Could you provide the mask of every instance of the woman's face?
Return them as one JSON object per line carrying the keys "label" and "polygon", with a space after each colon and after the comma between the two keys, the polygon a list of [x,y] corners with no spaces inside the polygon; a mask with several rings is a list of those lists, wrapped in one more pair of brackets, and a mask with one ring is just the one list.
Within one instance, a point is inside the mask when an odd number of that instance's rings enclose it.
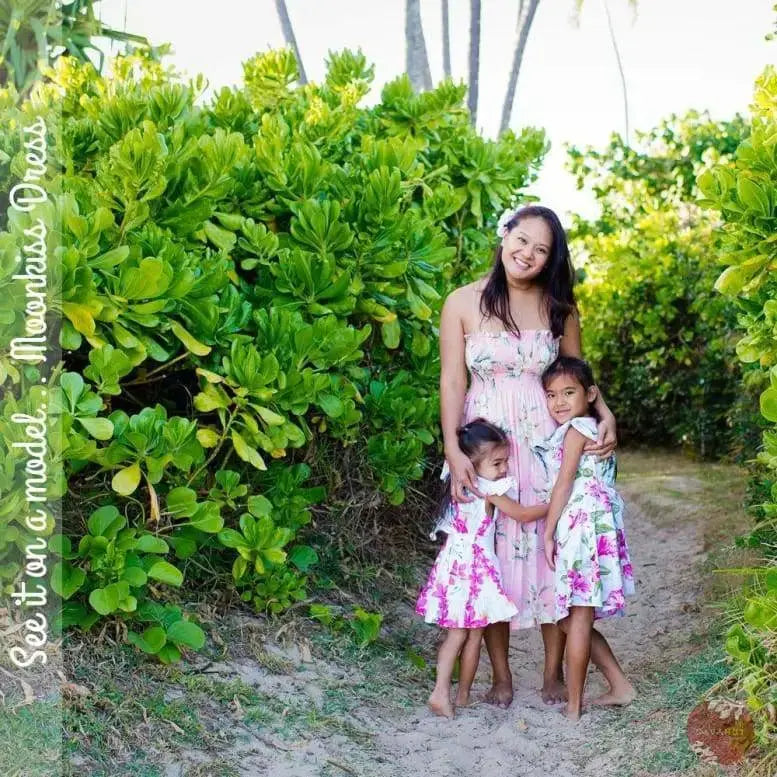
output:
{"label": "woman's face", "polygon": [[534,281],[542,271],[549,259],[552,246],[552,233],[546,221],[539,217],[525,217],[507,233],[502,242],[502,261],[508,281],[527,282]]}

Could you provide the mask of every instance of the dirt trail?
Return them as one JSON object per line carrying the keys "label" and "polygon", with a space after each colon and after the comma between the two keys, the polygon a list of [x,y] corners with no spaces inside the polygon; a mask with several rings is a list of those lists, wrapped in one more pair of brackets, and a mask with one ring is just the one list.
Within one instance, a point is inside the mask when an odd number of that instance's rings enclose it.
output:
{"label": "dirt trail", "polygon": [[[248,658],[212,666],[207,670],[225,682],[237,677],[256,690],[287,701],[296,712],[282,711],[290,720],[301,715],[309,722],[281,736],[264,736],[245,726],[237,744],[224,753],[235,775],[284,777],[331,777],[335,775],[452,777],[456,775],[547,777],[639,775],[641,755],[652,739],[672,735],[658,710],[638,704],[623,710],[590,709],[577,726],[560,716],[559,706],[544,706],[538,693],[543,650],[539,630],[513,633],[510,656],[517,691],[513,705],[506,711],[481,703],[459,713],[454,721],[433,717],[423,706],[429,678],[403,685],[400,677],[386,682],[370,664],[355,668],[309,656],[299,644],[276,649],[296,668],[285,674],[274,674]],[[740,490],[735,469],[694,464],[674,455],[627,454],[622,457],[619,487],[627,503],[627,532],[637,579],[637,595],[628,602],[627,617],[601,626],[642,697],[655,692],[650,678],[682,660],[705,639],[707,616],[702,609],[704,593],[700,582],[711,530],[716,530],[715,543],[734,535],[742,522],[730,520]],[[190,749],[179,754],[163,773],[168,777],[207,773],[192,770],[197,761],[204,766],[207,757]],[[424,653],[432,659],[434,633],[411,617],[406,603],[406,625],[428,641]],[[477,697],[488,688],[489,669],[484,652],[474,690]],[[587,689],[594,693],[602,686],[599,675],[592,670]]]}

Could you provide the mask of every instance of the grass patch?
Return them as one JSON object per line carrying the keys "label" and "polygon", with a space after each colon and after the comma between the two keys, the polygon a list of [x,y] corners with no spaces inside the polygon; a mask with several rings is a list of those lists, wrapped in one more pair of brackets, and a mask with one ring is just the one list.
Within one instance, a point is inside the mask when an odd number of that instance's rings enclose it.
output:
{"label": "grass patch", "polygon": [[[2,764],[4,777],[47,777],[56,772],[61,762],[61,723],[62,713],[59,701],[37,701],[32,704],[20,707],[12,712],[4,709],[0,715],[0,764]],[[14,702],[8,696],[5,701],[7,706],[12,707]]]}

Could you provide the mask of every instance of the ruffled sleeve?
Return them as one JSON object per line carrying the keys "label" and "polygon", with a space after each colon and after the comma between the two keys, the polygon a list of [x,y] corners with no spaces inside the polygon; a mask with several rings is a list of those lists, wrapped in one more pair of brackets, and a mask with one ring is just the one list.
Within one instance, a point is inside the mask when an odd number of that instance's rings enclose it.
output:
{"label": "ruffled sleeve", "polygon": [[598,429],[596,420],[592,417],[587,416],[583,417],[577,417],[570,420],[569,424],[584,436],[594,441],[598,441]]}
{"label": "ruffled sleeve", "polygon": [[510,490],[516,487],[515,479],[512,477],[507,477],[496,480],[489,480],[479,477],[477,478],[478,488],[482,494],[489,495],[504,495]]}

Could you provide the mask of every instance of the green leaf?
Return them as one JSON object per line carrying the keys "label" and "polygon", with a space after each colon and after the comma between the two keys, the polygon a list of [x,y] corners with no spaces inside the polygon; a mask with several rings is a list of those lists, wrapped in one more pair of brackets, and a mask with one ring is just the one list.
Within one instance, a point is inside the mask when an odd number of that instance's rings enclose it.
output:
{"label": "green leaf", "polygon": [[136,588],[144,585],[147,581],[147,575],[142,568],[135,566],[130,566],[125,569],[122,575],[122,579],[126,581],[131,586]]}
{"label": "green leaf", "polygon": [[389,349],[395,349],[399,347],[401,332],[398,319],[393,321],[384,323],[381,324],[381,335],[384,345]]}
{"label": "green leaf", "polygon": [[100,440],[107,440],[111,438],[113,434],[113,424],[106,418],[79,417],[78,421],[87,431],[94,438]]}
{"label": "green leaf", "polygon": [[167,500],[167,511],[177,518],[186,517],[190,517],[197,511],[196,491],[187,487],[181,486],[173,489],[168,493]]}
{"label": "green leaf", "polygon": [[267,470],[266,464],[256,449],[248,445],[244,438],[237,431],[233,429],[231,433],[231,437],[235,451],[240,458],[260,470]]}
{"label": "green leaf", "polygon": [[205,635],[202,629],[190,621],[182,620],[173,624],[167,631],[167,638],[178,645],[182,645],[197,650],[201,649],[205,643]]}
{"label": "green leaf", "polygon": [[148,571],[148,577],[173,586],[180,586],[183,581],[183,575],[181,571],[167,561],[157,561]]}
{"label": "green leaf", "polygon": [[169,550],[168,544],[161,538],[149,533],[141,535],[137,540],[135,546],[136,550],[147,553],[162,554],[166,554]]}
{"label": "green leaf", "polygon": [[118,609],[119,601],[118,591],[112,585],[107,587],[94,589],[89,596],[89,603],[100,615],[107,615]]}
{"label": "green leaf", "polygon": [[293,548],[290,552],[288,557],[290,562],[296,566],[301,572],[307,572],[309,568],[318,562],[318,555],[314,548],[306,545],[300,545]]}
{"label": "green leaf", "polygon": [[115,473],[112,479],[111,484],[114,491],[124,496],[128,496],[136,490],[140,482],[141,476],[140,465],[136,462],[131,465],[124,468]]}
{"label": "green leaf", "polygon": [[762,415],[768,420],[772,422],[777,422],[777,388],[770,387],[760,395],[760,407]]}
{"label": "green leaf", "polygon": [[176,321],[172,321],[170,326],[173,333],[186,347],[192,353],[199,356],[205,356],[211,352],[211,347],[200,342],[195,338],[181,325]]}
{"label": "green leaf", "polygon": [[271,514],[273,507],[272,503],[265,497],[261,495],[250,496],[247,502],[247,506],[250,513],[256,517],[260,518]]}
{"label": "green leaf", "polygon": [[86,579],[86,574],[83,569],[75,566],[66,561],[56,562],[51,571],[50,585],[53,591],[65,600],[69,599],[74,593],[80,589]]}

